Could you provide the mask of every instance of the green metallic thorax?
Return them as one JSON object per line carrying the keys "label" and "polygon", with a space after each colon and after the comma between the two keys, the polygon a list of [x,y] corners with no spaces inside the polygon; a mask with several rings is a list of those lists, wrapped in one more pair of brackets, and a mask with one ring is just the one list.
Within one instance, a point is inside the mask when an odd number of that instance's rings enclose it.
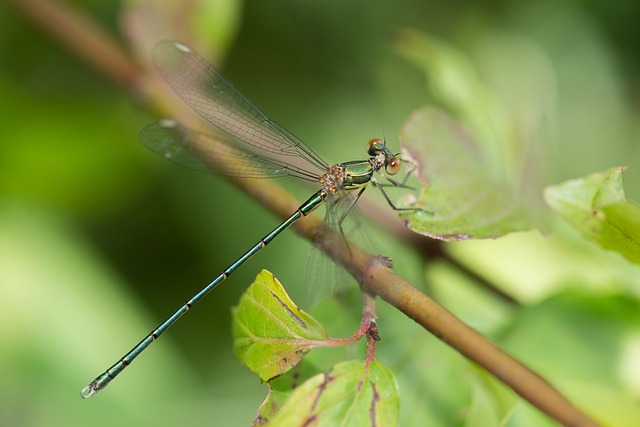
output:
{"label": "green metallic thorax", "polygon": [[374,168],[369,160],[363,160],[359,161],[351,161],[340,164],[344,169],[344,180],[342,186],[344,190],[350,190],[362,187],[368,184],[371,180],[374,172]]}

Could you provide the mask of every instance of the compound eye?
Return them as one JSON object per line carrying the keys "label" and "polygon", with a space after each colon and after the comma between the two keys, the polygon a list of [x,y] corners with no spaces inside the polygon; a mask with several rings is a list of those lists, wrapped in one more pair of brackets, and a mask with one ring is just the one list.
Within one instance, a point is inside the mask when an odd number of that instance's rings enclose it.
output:
{"label": "compound eye", "polygon": [[394,175],[398,173],[400,171],[401,167],[401,160],[397,157],[392,157],[387,164],[385,168],[386,172],[390,175]]}
{"label": "compound eye", "polygon": [[374,156],[384,147],[384,143],[381,139],[377,138],[372,138],[374,139],[369,140],[367,144],[367,152],[370,156]]}

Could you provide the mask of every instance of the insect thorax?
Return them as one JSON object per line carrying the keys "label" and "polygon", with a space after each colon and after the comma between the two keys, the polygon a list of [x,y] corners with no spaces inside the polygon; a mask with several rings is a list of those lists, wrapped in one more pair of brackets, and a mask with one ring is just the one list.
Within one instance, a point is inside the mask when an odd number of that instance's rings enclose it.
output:
{"label": "insect thorax", "polygon": [[345,176],[345,171],[343,166],[339,164],[334,164],[328,168],[326,173],[321,176],[319,182],[322,187],[329,193],[335,194],[342,186],[344,182]]}

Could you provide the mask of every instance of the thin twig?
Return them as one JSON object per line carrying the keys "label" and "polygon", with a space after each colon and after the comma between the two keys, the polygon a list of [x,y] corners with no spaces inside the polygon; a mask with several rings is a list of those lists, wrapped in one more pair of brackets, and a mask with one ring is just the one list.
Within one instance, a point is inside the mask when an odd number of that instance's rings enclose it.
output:
{"label": "thin twig", "polygon": [[[499,349],[478,333],[394,273],[377,258],[351,245],[348,250],[334,251],[335,241],[328,235],[327,240],[321,243],[330,248],[331,255],[360,281],[366,291],[376,294],[467,357],[482,366],[527,400],[554,419],[567,426],[597,426],[595,422],[582,412],[545,380]],[[151,77],[141,74],[143,69],[133,62],[115,40],[82,14],[54,0],[7,0],[42,30],[50,34],[82,59],[91,64],[111,80],[126,87]],[[236,186],[281,218],[286,218],[299,207],[299,202],[272,181],[230,179]],[[293,225],[297,232],[314,242],[321,223],[317,217],[311,215]],[[152,85],[144,85],[148,101],[155,107],[160,105],[166,108],[165,115],[174,116],[171,103],[161,102],[157,96],[164,91]]]}

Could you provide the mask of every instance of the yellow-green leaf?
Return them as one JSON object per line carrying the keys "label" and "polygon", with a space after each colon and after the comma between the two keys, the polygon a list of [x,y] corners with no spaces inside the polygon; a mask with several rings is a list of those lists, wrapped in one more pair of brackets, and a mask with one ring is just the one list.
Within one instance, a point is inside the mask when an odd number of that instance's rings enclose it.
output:
{"label": "yellow-green leaf", "polygon": [[238,359],[264,380],[268,381],[286,372],[294,366],[312,349],[328,338],[327,334],[322,325],[295,305],[279,282],[270,272],[263,270],[241,298],[238,306],[233,309],[233,325],[234,351]]}
{"label": "yellow-green leaf", "polygon": [[640,263],[640,205],[626,200],[622,184],[627,167],[616,167],[608,170],[546,188],[544,193],[547,204],[566,221],[577,229],[583,234],[596,241],[603,247],[620,253],[632,262]]}
{"label": "yellow-green leaf", "polygon": [[267,425],[274,426],[326,425],[353,426],[374,426],[381,427],[398,425],[399,399],[397,383],[391,371],[377,361],[369,365],[360,361],[349,361],[337,364],[329,373],[316,375],[297,388],[279,412]]}

